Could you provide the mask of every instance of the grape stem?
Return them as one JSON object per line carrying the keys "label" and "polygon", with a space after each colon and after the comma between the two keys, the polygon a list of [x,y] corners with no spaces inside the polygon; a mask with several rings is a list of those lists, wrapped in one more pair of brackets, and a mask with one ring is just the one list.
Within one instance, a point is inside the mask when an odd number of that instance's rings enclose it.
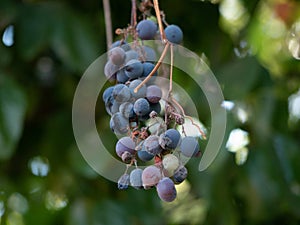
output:
{"label": "grape stem", "polygon": [[113,40],[112,33],[112,28],[111,13],[109,0],[103,0],[104,16],[105,21],[106,37],[107,49],[109,49],[112,43],[112,38]]}
{"label": "grape stem", "polygon": [[159,30],[161,37],[161,38],[164,43],[168,41],[167,40],[165,34],[163,25],[161,17],[161,12],[160,12],[158,0],[153,0],[154,7],[157,19],[157,21],[159,26]]}
{"label": "grape stem", "polygon": [[148,76],[134,89],[134,93],[137,93],[140,88],[151,79],[151,78],[154,74],[159,68],[162,63],[163,60],[165,56],[170,45],[170,44],[171,43],[167,42],[159,59],[155,66]]}
{"label": "grape stem", "polygon": [[179,109],[184,117],[190,120],[193,126],[194,125],[196,127],[203,138],[205,140],[207,139],[206,134],[202,130],[198,124],[196,124],[191,116],[186,115],[184,110],[180,104],[171,96],[170,95],[170,100],[172,101],[169,101],[175,104],[173,105],[176,105]]}
{"label": "grape stem", "polygon": [[131,3],[132,1],[131,17],[131,26],[134,28],[135,27],[137,23],[137,19],[136,6],[136,0],[132,0]]}

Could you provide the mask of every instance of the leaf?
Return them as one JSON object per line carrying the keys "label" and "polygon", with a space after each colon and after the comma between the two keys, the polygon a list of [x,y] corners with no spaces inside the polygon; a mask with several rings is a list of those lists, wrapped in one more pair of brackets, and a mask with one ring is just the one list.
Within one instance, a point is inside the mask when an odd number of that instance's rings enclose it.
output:
{"label": "leaf", "polygon": [[24,94],[21,90],[13,81],[13,80],[0,74],[0,160],[4,160],[10,158],[14,152],[17,142],[18,142],[22,132],[23,125],[26,108],[26,100]]}
{"label": "leaf", "polygon": [[223,90],[225,98],[230,99],[243,99],[251,90],[254,86],[256,82],[261,74],[261,68],[255,59],[248,57],[250,58],[241,59],[230,63],[221,68],[218,72],[218,79],[221,85],[224,86],[224,90]]}

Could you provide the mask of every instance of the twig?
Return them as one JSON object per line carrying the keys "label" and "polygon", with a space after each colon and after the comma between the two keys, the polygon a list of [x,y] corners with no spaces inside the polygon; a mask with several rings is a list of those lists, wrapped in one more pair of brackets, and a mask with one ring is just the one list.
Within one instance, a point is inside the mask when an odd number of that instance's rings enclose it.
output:
{"label": "twig", "polygon": [[183,116],[191,121],[192,125],[193,125],[197,128],[204,140],[208,139],[207,138],[206,135],[202,130],[199,125],[194,122],[193,118],[185,114],[185,112],[181,105],[172,97],[171,98],[171,102],[175,104],[180,110]]}
{"label": "twig", "polygon": [[136,0],[132,0],[131,3],[132,1],[131,17],[131,26],[134,28],[135,27],[137,23],[137,19],[136,6]]}
{"label": "twig", "polygon": [[170,45],[170,44],[168,41],[165,45],[164,49],[158,61],[153,69],[147,77],[134,89],[134,93],[137,93],[140,88],[151,79],[151,78],[158,69],[162,63],[163,60],[165,56]]}
{"label": "twig", "polygon": [[167,42],[167,40],[165,34],[163,25],[161,17],[161,13],[159,7],[158,0],[153,0],[155,12],[156,13],[157,21],[159,26],[159,30],[161,37],[161,38],[163,42]]}
{"label": "twig", "polygon": [[169,90],[169,94],[172,93],[172,87],[173,77],[173,73],[174,57],[173,46],[171,43],[170,50],[170,55],[171,59],[170,66],[170,75]]}
{"label": "twig", "polygon": [[113,40],[112,33],[112,28],[111,13],[109,0],[103,0],[104,15],[105,21],[106,34],[106,38],[107,50],[109,49],[112,43],[112,38]]}

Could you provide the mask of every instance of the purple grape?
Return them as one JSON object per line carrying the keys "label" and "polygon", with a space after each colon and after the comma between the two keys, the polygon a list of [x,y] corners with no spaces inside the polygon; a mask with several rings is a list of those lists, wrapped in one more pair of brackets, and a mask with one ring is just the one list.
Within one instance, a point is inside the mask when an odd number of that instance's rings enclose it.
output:
{"label": "purple grape", "polygon": [[111,49],[115,47],[121,47],[124,51],[128,51],[132,48],[130,46],[126,41],[122,40],[117,40],[119,41],[114,41],[116,42],[112,43],[110,50]]}
{"label": "purple grape", "polygon": [[129,79],[129,78],[126,74],[124,69],[119,70],[116,74],[116,79],[119,83],[123,83],[124,85]]}
{"label": "purple grape", "polygon": [[158,103],[160,100],[162,96],[162,92],[161,88],[156,85],[151,85],[147,87],[146,96],[147,100],[151,103]]}
{"label": "purple grape", "polygon": [[143,149],[141,150],[144,150],[148,152],[150,154],[155,156],[156,155],[160,153],[161,153],[162,149],[160,145],[159,144],[159,136],[155,135],[151,135],[145,139],[143,145]]}
{"label": "purple grape", "polygon": [[133,108],[135,113],[137,114],[135,115],[141,116],[145,116],[143,115],[149,114],[150,107],[149,103],[146,99],[142,98],[140,98],[136,100],[134,104],[134,108]]}
{"label": "purple grape", "polygon": [[147,89],[146,85],[142,85],[140,89],[139,89],[137,93],[134,92],[134,89],[139,85],[141,85],[139,84],[143,82],[140,80],[134,80],[130,83],[129,88],[131,92],[132,97],[136,99],[141,98],[147,97],[146,96]]}
{"label": "purple grape", "polygon": [[144,188],[148,188],[154,186],[161,180],[162,176],[161,172],[159,168],[153,165],[151,165],[147,167],[143,170],[142,176],[142,180]]}
{"label": "purple grape", "polygon": [[157,25],[151,20],[143,20],[138,23],[136,28],[138,35],[139,38],[143,40],[149,40],[154,39],[155,34],[156,36],[157,29]]}
{"label": "purple grape", "polygon": [[131,93],[129,88],[126,85],[122,84],[119,84],[115,85],[114,89],[112,93],[112,94],[114,98],[117,102],[121,103],[129,101],[131,97]]}
{"label": "purple grape", "polygon": [[120,68],[109,61],[105,64],[104,71],[104,73],[106,77],[110,82],[114,82],[116,79],[116,73],[119,69]]}
{"label": "purple grape", "polygon": [[182,41],[183,37],[183,33],[181,29],[176,25],[170,25],[165,28],[165,33],[166,37],[168,40],[169,41],[175,44],[180,44]]}
{"label": "purple grape", "polygon": [[156,51],[155,53],[154,49],[148,46],[143,46],[143,50],[145,61],[150,62],[156,62],[157,58]]}
{"label": "purple grape", "polygon": [[170,178],[166,177],[163,177],[158,183],[156,187],[157,192],[160,199],[167,202],[171,202],[175,200],[177,195],[177,192],[174,183]]}
{"label": "purple grape", "polygon": [[183,138],[181,142],[180,147],[181,152],[184,156],[189,157],[196,156],[199,152],[199,144],[195,137],[187,136]]}
{"label": "purple grape", "polygon": [[130,185],[137,189],[139,189],[143,187],[142,176],[143,170],[138,168],[137,168],[133,170],[132,170],[130,174]]}
{"label": "purple grape", "polygon": [[188,174],[188,171],[186,167],[185,166],[181,166],[174,172],[173,179],[175,184],[179,184],[183,182],[186,178]]}
{"label": "purple grape", "polygon": [[160,135],[160,137],[159,141],[162,148],[167,149],[175,149],[178,145],[181,139],[181,135],[180,134],[177,130],[173,129],[169,129],[164,132],[164,133]]}
{"label": "purple grape", "polygon": [[129,102],[125,102],[121,104],[119,108],[119,112],[125,117],[127,118],[131,118],[134,117],[133,104]]}
{"label": "purple grape", "polygon": [[132,59],[128,61],[125,66],[125,72],[127,76],[131,79],[135,79],[141,76],[143,72],[143,65],[140,61],[135,59]]}
{"label": "purple grape", "polygon": [[[152,63],[148,62],[144,62],[143,65],[143,72],[141,77],[147,77],[151,72],[154,68],[156,66]],[[153,75],[153,76],[157,76],[158,72],[157,74],[157,70]]]}
{"label": "purple grape", "polygon": [[118,189],[123,190],[127,189],[129,185],[130,181],[130,178],[128,174],[124,174],[119,178],[118,183]]}
{"label": "purple grape", "polygon": [[115,134],[126,134],[128,132],[129,128],[129,123],[128,119],[123,116],[120,112],[116,112],[118,113],[113,114],[110,120],[110,127]]}
{"label": "purple grape", "polygon": [[109,87],[106,89],[105,90],[103,93],[102,98],[105,104],[109,101],[109,98],[111,98],[114,87],[112,86],[110,87]]}
{"label": "purple grape", "polygon": [[134,142],[130,137],[126,136],[127,137],[123,137],[120,139],[118,141],[115,148],[117,154],[120,158],[123,154],[123,153],[127,151],[128,152],[132,154],[136,153],[135,152],[135,144]]}
{"label": "purple grape", "polygon": [[122,65],[125,61],[126,54],[124,50],[120,47],[116,47],[109,50],[108,55],[110,60],[113,64],[118,66]]}
{"label": "purple grape", "polygon": [[155,156],[151,154],[144,150],[140,150],[136,152],[138,153],[137,154],[139,158],[140,159],[145,162],[152,160],[154,157]]}
{"label": "purple grape", "polygon": [[139,58],[139,54],[134,50],[130,50],[126,52],[125,62],[127,63],[128,62],[133,59],[138,60]]}

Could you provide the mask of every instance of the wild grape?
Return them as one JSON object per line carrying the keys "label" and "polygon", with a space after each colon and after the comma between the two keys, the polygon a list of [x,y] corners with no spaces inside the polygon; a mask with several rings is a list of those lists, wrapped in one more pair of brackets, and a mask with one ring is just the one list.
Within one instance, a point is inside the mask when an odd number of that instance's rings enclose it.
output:
{"label": "wild grape", "polygon": [[[156,187],[157,194],[161,200],[168,202],[175,200],[177,195],[175,184],[181,184],[187,177],[188,171],[183,162],[183,157],[191,157],[199,155],[200,151],[198,140],[194,137],[186,136],[185,129],[185,109],[173,97],[171,73],[172,64],[162,68],[158,68],[164,63],[156,62],[166,56],[173,57],[169,48],[165,54],[157,55],[162,49],[158,48],[144,40],[161,40],[165,50],[167,45],[180,44],[184,38],[181,28],[175,25],[156,24],[155,20],[150,19],[148,13],[143,13],[142,20],[136,22],[123,29],[117,29],[121,39],[114,42],[109,48],[107,60],[103,70],[105,76],[112,85],[104,90],[102,97],[107,113],[111,116],[109,126],[119,139],[115,144],[115,153],[118,159],[126,165],[125,171],[118,180],[118,188],[122,190],[127,189],[129,185],[136,189]],[[169,85],[165,85],[158,77],[162,72],[165,77],[169,72],[170,81]],[[140,163],[147,166],[142,170]],[[180,126],[182,126],[182,133],[178,132]],[[127,42],[133,40],[132,44]],[[158,27],[163,28],[158,31]],[[167,37],[163,41],[162,37]]]}
{"label": "wild grape", "polygon": [[138,35],[138,37],[142,39],[143,40],[149,40],[153,39],[156,34],[157,29],[157,25],[151,20],[143,20],[138,23],[136,28]]}
{"label": "wild grape", "polygon": [[158,183],[156,188],[158,195],[162,201],[171,202],[176,199],[177,193],[174,182],[169,178],[167,177],[163,177]]}

